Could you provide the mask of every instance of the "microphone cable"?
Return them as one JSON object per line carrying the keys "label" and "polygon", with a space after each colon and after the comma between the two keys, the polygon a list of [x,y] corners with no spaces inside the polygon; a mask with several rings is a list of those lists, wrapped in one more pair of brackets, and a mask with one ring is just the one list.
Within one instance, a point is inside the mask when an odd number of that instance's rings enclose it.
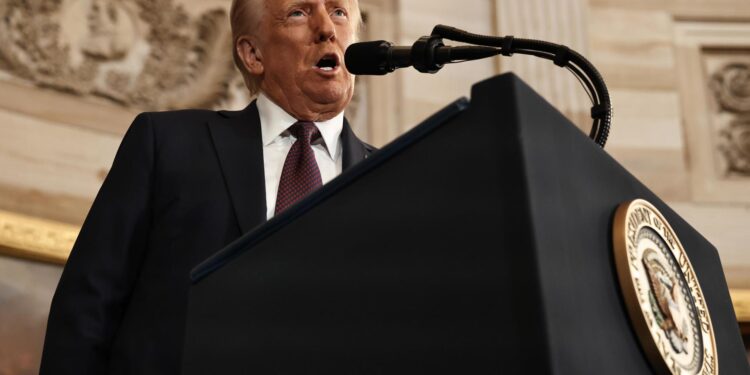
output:
{"label": "microphone cable", "polygon": [[555,65],[565,68],[575,76],[581,84],[592,102],[591,115],[593,122],[589,137],[603,149],[609,136],[612,118],[612,109],[610,95],[603,78],[597,69],[583,56],[566,46],[539,40],[516,38],[512,36],[499,37],[476,34],[445,25],[437,25],[432,32],[432,36],[464,43],[499,48],[499,54],[509,57],[516,53],[534,56],[553,61]]}

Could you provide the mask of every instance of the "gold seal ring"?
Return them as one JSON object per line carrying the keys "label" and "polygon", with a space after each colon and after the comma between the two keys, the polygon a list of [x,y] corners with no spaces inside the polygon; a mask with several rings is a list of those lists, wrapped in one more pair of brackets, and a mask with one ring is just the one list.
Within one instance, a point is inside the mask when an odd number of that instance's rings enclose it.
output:
{"label": "gold seal ring", "polygon": [[682,245],[664,216],[649,202],[639,199],[619,205],[615,214],[613,226],[613,243],[614,257],[620,286],[632,325],[652,367],[657,373],[681,375],[696,374],[718,374],[718,362],[714,332],[708,308],[696,274]]}

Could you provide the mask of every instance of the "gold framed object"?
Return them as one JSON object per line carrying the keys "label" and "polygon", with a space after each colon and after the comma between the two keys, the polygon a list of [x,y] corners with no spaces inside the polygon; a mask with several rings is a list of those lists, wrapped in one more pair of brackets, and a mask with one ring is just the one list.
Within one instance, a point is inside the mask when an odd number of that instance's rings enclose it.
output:
{"label": "gold framed object", "polygon": [[616,211],[613,227],[614,256],[620,285],[630,319],[642,347],[656,372],[662,374],[719,374],[718,359],[714,333],[709,312],[695,272],[682,245],[664,216],[649,202],[639,199],[621,204]]}
{"label": "gold framed object", "polygon": [[744,335],[750,335],[750,289],[730,289],[730,294],[733,304],[734,309],[741,333]]}
{"label": "gold framed object", "polygon": [[79,228],[75,226],[4,211],[0,211],[0,254],[60,264],[64,264],[68,257],[79,232]]}

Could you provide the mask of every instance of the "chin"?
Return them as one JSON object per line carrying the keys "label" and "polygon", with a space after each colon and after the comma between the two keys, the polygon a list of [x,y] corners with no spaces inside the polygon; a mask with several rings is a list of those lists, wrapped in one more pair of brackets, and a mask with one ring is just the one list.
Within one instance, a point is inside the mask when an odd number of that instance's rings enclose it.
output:
{"label": "chin", "polygon": [[329,87],[318,87],[314,88],[310,91],[308,96],[313,99],[313,101],[322,105],[330,105],[344,103],[345,106],[350,101],[353,92],[352,87],[346,87],[342,85],[326,85]]}

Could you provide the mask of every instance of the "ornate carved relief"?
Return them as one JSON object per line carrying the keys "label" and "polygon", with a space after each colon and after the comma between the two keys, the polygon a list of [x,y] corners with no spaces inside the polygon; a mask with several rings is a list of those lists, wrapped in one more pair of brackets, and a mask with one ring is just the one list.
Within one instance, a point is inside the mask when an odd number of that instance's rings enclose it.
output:
{"label": "ornate carved relief", "polygon": [[219,107],[232,103],[246,103],[248,99],[239,75],[233,65],[230,52],[231,38],[226,9],[218,8],[193,16],[173,0],[8,0],[0,3],[0,69],[6,73],[4,79],[21,79],[39,86],[79,96],[95,96],[129,107],[145,110],[157,110],[194,107],[203,108]]}
{"label": "ornate carved relief", "polygon": [[735,113],[750,112],[750,65],[739,62],[727,64],[712,75],[710,85],[715,95],[717,101],[722,109]]}
{"label": "ornate carved relief", "polygon": [[750,151],[748,125],[750,121],[750,76],[750,25],[740,22],[717,22],[681,21],[674,24],[675,38],[675,57],[682,112],[682,121],[685,131],[692,199],[697,202],[750,203],[750,172],[748,168]]}
{"label": "ornate carved relief", "polygon": [[721,142],[719,146],[721,151],[728,162],[728,172],[741,174],[746,176],[750,176],[750,115],[745,115],[731,122],[727,128],[721,131]]}
{"label": "ornate carved relief", "polygon": [[711,74],[710,84],[719,112],[715,119],[719,124],[717,147],[725,161],[725,172],[728,176],[735,175],[750,177],[750,63],[734,61],[727,63]]}

